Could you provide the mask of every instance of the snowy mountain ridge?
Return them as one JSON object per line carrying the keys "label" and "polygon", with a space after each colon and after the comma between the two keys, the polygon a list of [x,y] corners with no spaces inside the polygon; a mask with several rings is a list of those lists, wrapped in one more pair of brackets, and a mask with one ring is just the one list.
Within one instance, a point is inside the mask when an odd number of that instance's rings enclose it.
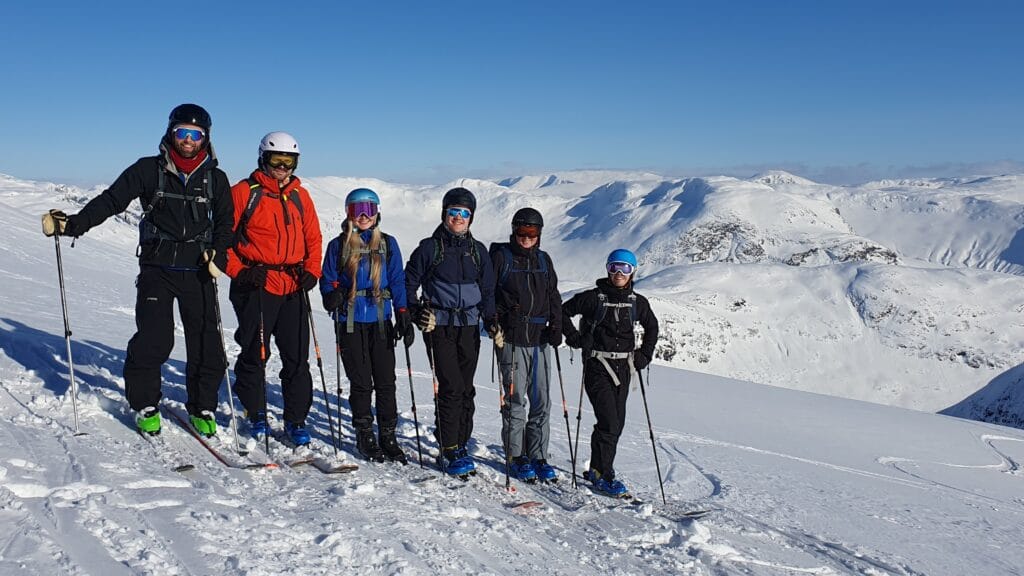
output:
{"label": "snowy mountain ridge", "polygon": [[[580,171],[519,178],[510,187],[489,180],[463,179],[441,186],[412,186],[362,178],[306,178],[321,218],[326,241],[341,229],[344,195],[354,187],[369,186],[382,195],[384,228],[395,233],[406,257],[419,239],[430,234],[439,221],[439,198],[449,186],[465,185],[479,196],[473,234],[486,243],[505,240],[512,213],[526,205],[539,209],[547,220],[541,246],[552,254],[565,293],[589,286],[601,272],[604,255],[616,246],[632,247],[641,261],[638,289],[653,300],[664,330],[657,352],[658,362],[761,383],[933,411],[955,405],[1023,362],[1024,325],[1016,319],[1024,305],[1024,241],[1015,241],[1024,220],[1024,206],[1011,198],[1023,196],[1024,180],[1014,176],[961,180],[935,180],[929,185],[840,187],[818,184],[778,170],[744,180],[722,176],[671,179],[644,173]],[[98,191],[8,178],[0,180],[0,196],[18,207],[41,213],[49,205],[78,206]],[[138,209],[135,204],[116,226],[101,226],[80,242],[102,239],[126,248],[134,246]]]}

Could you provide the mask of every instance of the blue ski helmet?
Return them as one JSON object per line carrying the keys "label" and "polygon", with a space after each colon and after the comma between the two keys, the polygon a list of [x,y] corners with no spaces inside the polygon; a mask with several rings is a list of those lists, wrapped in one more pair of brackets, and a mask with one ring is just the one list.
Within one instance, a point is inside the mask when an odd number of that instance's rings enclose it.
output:
{"label": "blue ski helmet", "polygon": [[606,265],[618,262],[630,264],[634,269],[638,267],[638,263],[635,255],[631,251],[624,249],[616,249],[609,254],[606,261]]}
{"label": "blue ski helmet", "polygon": [[373,190],[366,188],[358,188],[353,190],[346,196],[345,203],[346,206],[359,202],[371,202],[379,205],[380,201],[378,195]]}

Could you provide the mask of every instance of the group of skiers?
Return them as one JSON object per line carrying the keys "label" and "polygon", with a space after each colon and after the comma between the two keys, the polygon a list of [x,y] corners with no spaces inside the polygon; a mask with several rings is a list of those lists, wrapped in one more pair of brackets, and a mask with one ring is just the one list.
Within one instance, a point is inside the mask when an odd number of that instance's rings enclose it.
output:
{"label": "group of skiers", "polygon": [[[537,210],[525,207],[513,215],[509,240],[486,248],[470,231],[477,205],[473,192],[461,187],[449,190],[442,199],[440,226],[417,246],[404,265],[397,240],[381,230],[381,199],[372,189],[353,189],[345,199],[346,218],[339,236],[330,241],[321,263],[322,234],[313,201],[295,173],[300,156],[299,144],[286,132],[270,132],[260,142],[256,170],[231,188],[211,145],[211,116],[199,105],[185,103],[172,110],[156,156],[140,158],[76,215],[53,210],[43,216],[44,234],[77,237],[122,211],[137,197],[143,206],[139,243],[135,334],[128,343],[124,369],[126,395],[141,433],[160,433],[161,368],[173,349],[173,303],[177,300],[186,343],[186,410],[197,434],[215,436],[218,390],[228,362],[221,335],[216,280],[223,272],[231,278],[230,299],[239,323],[234,336],[241,349],[236,360],[234,392],[246,412],[251,436],[261,439],[272,432],[267,420],[266,369],[272,335],[281,359],[284,439],[299,447],[311,442],[305,422],[312,405],[313,385],[309,362],[311,306],[308,292],[319,285],[323,307],[331,313],[342,364],[351,386],[349,399],[358,453],[368,460],[407,462],[396,436],[396,344],[410,347],[420,329],[435,380],[437,463],[442,472],[462,476],[476,470],[470,449],[475,409],[474,379],[481,345],[481,325],[490,337],[501,377],[502,442],[511,475],[523,481],[556,480],[556,471],[548,462],[551,356],[563,342],[583,351],[584,388],[596,414],[589,469],[583,475],[599,490],[616,496],[627,491],[615,475],[614,460],[631,379],[652,361],[659,326],[647,300],[632,289],[638,263],[633,253],[621,248],[608,255],[605,278],[562,304],[553,261],[539,246],[545,222]],[[581,316],[578,330],[572,317]]]}

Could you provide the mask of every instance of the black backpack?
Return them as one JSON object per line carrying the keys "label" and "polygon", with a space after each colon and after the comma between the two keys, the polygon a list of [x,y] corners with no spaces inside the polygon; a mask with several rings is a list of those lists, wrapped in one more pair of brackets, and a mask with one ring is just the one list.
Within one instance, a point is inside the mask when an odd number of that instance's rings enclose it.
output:
{"label": "black backpack", "polygon": [[[213,225],[213,179],[210,171],[204,171],[203,176],[203,196],[191,196],[166,192],[166,174],[164,166],[158,166],[158,182],[157,189],[143,208],[142,216],[139,225],[139,252],[142,245],[154,240],[160,241],[167,240],[175,242],[198,242],[203,249],[212,243]],[[203,232],[191,238],[183,239],[168,233],[158,227],[151,221],[150,214],[164,198],[178,199],[187,202],[191,207],[193,219],[198,222],[201,218],[200,209],[201,204],[210,225]]]}

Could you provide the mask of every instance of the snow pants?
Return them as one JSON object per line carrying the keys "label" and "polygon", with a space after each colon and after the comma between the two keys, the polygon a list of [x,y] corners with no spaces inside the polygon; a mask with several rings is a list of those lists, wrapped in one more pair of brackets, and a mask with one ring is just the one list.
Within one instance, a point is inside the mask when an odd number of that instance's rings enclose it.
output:
{"label": "snow pants", "polygon": [[475,392],[474,379],[480,348],[480,335],[478,325],[468,326],[438,326],[431,332],[424,334],[424,342],[438,382],[438,407],[435,422],[438,441],[442,447],[465,446],[472,436],[475,407]]}
{"label": "snow pants", "polygon": [[532,460],[547,459],[550,430],[550,350],[548,345],[530,346],[515,346],[507,342],[498,353],[500,363],[502,388],[505,398],[502,409],[502,438],[509,458],[524,456]]}
{"label": "snow pants", "polygon": [[174,329],[173,309],[175,299],[184,330],[186,349],[185,381],[187,396],[186,406],[189,413],[196,414],[203,410],[216,412],[219,387],[227,364],[216,320],[215,301],[213,281],[206,271],[174,271],[155,266],[142,266],[136,280],[137,294],[135,309],[137,330],[128,343],[123,372],[127,399],[131,408],[137,411],[149,406],[157,407],[161,397],[161,367],[169,357],[174,345]]}
{"label": "snow pants", "polygon": [[599,472],[601,476],[609,481],[615,477],[614,464],[618,442],[624,426],[631,374],[628,360],[607,360],[621,383],[616,385],[605,367],[598,359],[591,358],[586,361],[584,375],[585,389],[596,417],[596,421],[591,438],[591,459],[590,468]]}
{"label": "snow pants", "polygon": [[[283,399],[283,417],[286,422],[304,424],[312,404],[312,379],[308,360],[310,333],[307,304],[303,293],[298,291],[283,296],[271,294],[262,289],[255,289],[232,282],[229,296],[239,321],[234,340],[242,347],[235,365],[235,381],[234,391],[250,417],[266,407],[265,362],[270,356],[271,335],[281,357],[282,367],[279,373]],[[263,336],[262,346],[267,357],[261,361],[261,323]]]}
{"label": "snow pants", "polygon": [[397,421],[395,358],[395,345],[389,320],[382,333],[379,323],[354,323],[353,332],[349,334],[344,323],[334,323],[340,343],[342,360],[346,375],[350,383],[350,403],[353,427],[357,430],[371,428],[374,420],[371,405],[372,396],[376,393],[376,415],[379,428],[393,428]]}

